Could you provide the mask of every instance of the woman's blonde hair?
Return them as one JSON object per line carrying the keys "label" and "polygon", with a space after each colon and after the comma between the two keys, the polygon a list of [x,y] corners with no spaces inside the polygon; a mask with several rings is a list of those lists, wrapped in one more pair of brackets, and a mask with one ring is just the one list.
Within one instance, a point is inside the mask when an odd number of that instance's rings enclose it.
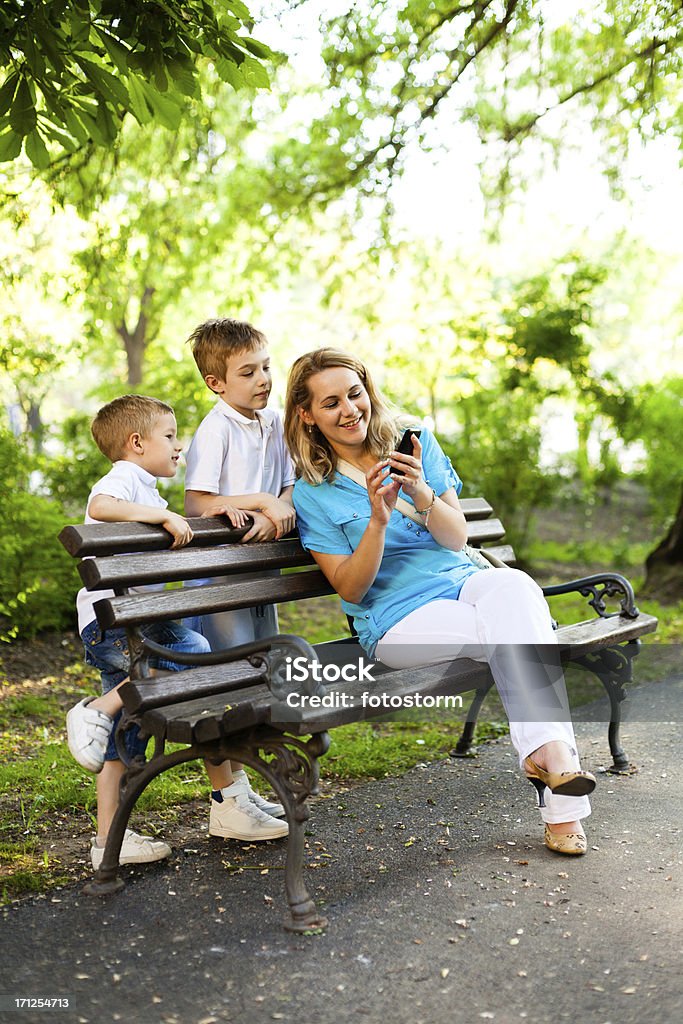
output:
{"label": "woman's blonde hair", "polygon": [[394,448],[401,431],[401,417],[376,387],[366,366],[354,356],[333,348],[321,348],[297,358],[289,372],[285,410],[285,432],[287,444],[299,474],[308,483],[316,485],[333,476],[337,462],[336,454],[318,428],[304,423],[299,414],[299,408],[309,410],[312,398],[308,382],[314,375],[331,368],[345,368],[356,372],[370,399],[371,413],[364,449],[380,458]]}

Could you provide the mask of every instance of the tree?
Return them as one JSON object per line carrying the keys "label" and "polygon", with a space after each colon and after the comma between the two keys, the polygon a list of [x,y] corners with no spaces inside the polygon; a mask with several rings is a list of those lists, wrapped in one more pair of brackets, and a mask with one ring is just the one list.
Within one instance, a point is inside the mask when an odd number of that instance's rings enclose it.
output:
{"label": "tree", "polygon": [[[248,101],[237,100],[223,84],[204,85],[205,103],[195,103],[177,132],[147,131],[134,124],[127,125],[113,151],[94,154],[85,169],[70,169],[52,183],[62,203],[75,203],[88,222],[88,244],[77,254],[84,304],[91,314],[88,332],[111,366],[111,352],[106,340],[115,338],[125,349],[127,386],[136,390],[143,379],[146,353],[201,275],[203,294],[201,320],[216,263],[234,266],[243,254],[249,259],[258,249],[258,212],[264,200],[259,167],[245,156],[247,141],[254,128]],[[246,233],[254,225],[251,247],[243,244]]]}
{"label": "tree", "polygon": [[153,122],[176,131],[191,99],[201,97],[199,58],[210,60],[218,76],[234,88],[269,86],[266,64],[275,58],[270,48],[244,33],[254,27],[248,8],[239,0],[63,0],[5,0],[0,9],[0,67],[6,70],[0,89],[0,162],[15,160],[23,150],[36,169],[46,170],[54,161],[80,150],[112,146],[128,112],[141,126]]}
{"label": "tree", "polygon": [[567,15],[561,0],[407,0],[399,5],[367,1],[348,5],[346,12],[323,23],[329,93],[325,115],[312,122],[302,147],[287,139],[279,149],[281,170],[301,175],[309,197],[323,203],[353,187],[369,197],[388,193],[411,148],[429,149],[455,145],[453,127],[459,124],[475,129],[486,148],[481,164],[502,192],[522,182],[514,177],[514,157],[532,136],[557,152],[564,142],[566,121],[583,109],[594,133],[601,138],[610,175],[617,177],[619,161],[635,130],[644,140],[666,132],[680,135],[683,10],[678,0],[604,0]]}

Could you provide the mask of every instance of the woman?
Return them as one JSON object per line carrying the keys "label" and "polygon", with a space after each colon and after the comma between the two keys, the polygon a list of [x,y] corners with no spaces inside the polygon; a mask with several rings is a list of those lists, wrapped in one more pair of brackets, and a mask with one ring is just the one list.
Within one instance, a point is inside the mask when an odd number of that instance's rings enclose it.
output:
{"label": "woman", "polygon": [[[580,820],[591,813],[587,795],[595,786],[595,776],[580,770],[572,726],[567,713],[561,721],[536,721],[539,695],[543,704],[549,696],[566,709],[566,693],[561,671],[548,675],[547,651],[553,651],[558,667],[557,645],[549,612],[540,588],[525,573],[507,568],[480,570],[461,552],[468,533],[457,495],[463,485],[433,436],[424,429],[419,440],[413,435],[413,455],[402,455],[394,450],[402,429],[358,358],[324,347],[300,357],[290,370],[285,417],[286,438],[299,475],[293,494],[301,540],[341,598],[345,611],[353,616],[360,642],[368,654],[395,668],[455,658],[476,649],[489,663],[510,720],[511,737],[526,775],[537,790],[545,826],[545,844],[556,853],[584,854],[587,846]],[[411,507],[409,516],[396,509],[399,492]],[[545,675],[541,686],[530,686],[530,676]],[[529,656],[532,650],[545,652],[546,658]]]}

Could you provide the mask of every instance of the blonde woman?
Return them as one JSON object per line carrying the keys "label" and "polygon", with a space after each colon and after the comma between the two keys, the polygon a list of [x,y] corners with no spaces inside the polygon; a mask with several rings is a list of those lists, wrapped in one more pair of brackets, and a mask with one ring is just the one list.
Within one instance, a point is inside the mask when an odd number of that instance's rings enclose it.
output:
{"label": "blonde woman", "polygon": [[[395,451],[404,426],[374,384],[366,367],[353,355],[324,347],[299,358],[290,370],[285,415],[286,439],[299,474],[293,496],[301,540],[341,598],[343,607],[353,619],[363,650],[393,669],[468,655],[487,659],[510,720],[510,732],[524,772],[538,792],[548,849],[564,854],[584,855],[587,845],[581,822],[591,812],[587,795],[595,788],[595,776],[580,769],[558,656],[549,670],[547,652],[558,652],[552,623],[542,591],[526,573],[506,567],[488,571],[476,567],[462,551],[468,531],[458,498],[462,483],[431,432],[412,437],[412,455]],[[555,721],[539,721],[538,707],[549,699],[561,711],[552,715]]]}

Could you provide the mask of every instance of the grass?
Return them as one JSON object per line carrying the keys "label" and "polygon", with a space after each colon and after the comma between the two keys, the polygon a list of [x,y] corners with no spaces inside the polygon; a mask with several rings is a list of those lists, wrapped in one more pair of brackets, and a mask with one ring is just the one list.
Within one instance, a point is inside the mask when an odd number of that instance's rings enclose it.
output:
{"label": "grass", "polygon": [[[95,781],[73,762],[65,743],[64,711],[80,697],[98,691],[97,673],[76,660],[56,677],[46,676],[27,689],[0,684],[0,903],[48,890],[82,874],[82,868],[73,870],[77,855],[83,858],[87,834],[92,830],[95,808]],[[412,718],[394,715],[391,720],[356,723],[333,731],[331,750],[321,761],[321,776],[334,780],[368,779],[401,774],[417,763],[444,758],[457,740],[467,708],[457,715]],[[635,579],[650,544],[627,544],[624,538],[595,545],[584,542],[535,542],[529,554],[545,581],[563,581],[593,571],[590,566],[611,565]],[[280,607],[281,631],[303,635],[314,643],[348,634],[347,623],[335,596]],[[207,796],[207,785],[202,765],[190,762],[165,773],[152,783],[139,802],[140,811],[170,812],[186,801]],[[658,657],[638,659],[638,682],[662,677],[662,660],[668,648],[673,651],[683,635],[683,603],[664,607],[653,601],[641,601],[638,606],[659,618],[659,630],[647,640],[649,651]],[[551,611],[561,624],[593,617],[586,599],[575,593],[551,599]],[[568,671],[569,693],[574,707],[603,696],[601,683],[584,671]],[[486,699],[477,732],[477,742],[507,731],[503,709],[494,693]],[[72,838],[60,855],[51,850],[51,839],[57,834]]]}

